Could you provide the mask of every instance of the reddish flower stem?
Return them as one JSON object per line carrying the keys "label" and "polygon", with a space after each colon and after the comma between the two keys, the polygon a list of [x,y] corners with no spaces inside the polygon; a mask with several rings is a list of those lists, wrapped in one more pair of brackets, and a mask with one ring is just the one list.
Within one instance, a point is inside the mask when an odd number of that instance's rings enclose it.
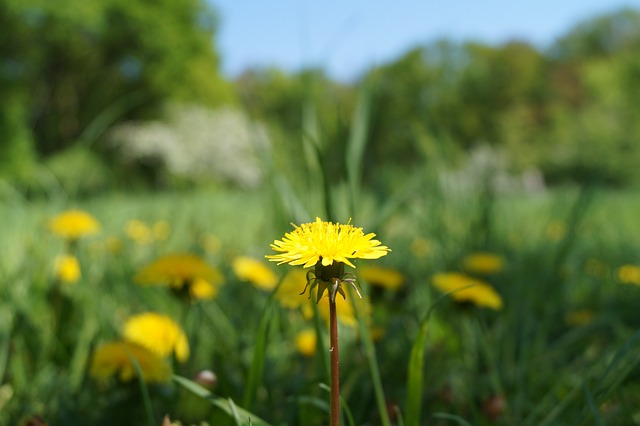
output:
{"label": "reddish flower stem", "polygon": [[330,426],[339,426],[340,421],[339,388],[339,362],[338,339],[337,317],[336,310],[336,304],[329,296],[330,320],[330,353],[331,375],[330,398]]}

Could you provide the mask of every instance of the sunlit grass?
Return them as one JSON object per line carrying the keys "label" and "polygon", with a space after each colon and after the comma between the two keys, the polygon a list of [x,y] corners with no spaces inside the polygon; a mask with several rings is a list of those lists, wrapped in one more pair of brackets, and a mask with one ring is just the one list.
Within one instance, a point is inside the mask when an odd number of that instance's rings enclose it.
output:
{"label": "sunlit grass", "polygon": [[[328,384],[324,356],[328,334],[323,320],[273,303],[265,317],[270,292],[238,278],[231,265],[239,255],[260,259],[269,252],[268,243],[281,234],[268,193],[204,189],[195,192],[103,196],[70,202],[62,200],[14,203],[0,206],[3,219],[0,243],[0,363],[2,424],[13,424],[36,414],[52,420],[53,424],[101,424],[108,419],[121,422],[147,422],[146,409],[138,384],[96,383],[88,374],[92,353],[100,345],[120,338],[126,319],[149,310],[171,316],[184,327],[192,352],[187,361],[173,366],[182,383],[147,386],[155,419],[167,414],[185,422],[207,421],[217,425],[252,413],[270,424],[325,424],[327,417],[326,392],[317,385]],[[358,328],[343,326],[341,333],[341,395],[356,424],[379,421],[373,377],[379,372],[391,423],[396,424],[408,413],[408,420],[458,418],[473,424],[488,424],[495,419],[506,424],[556,424],[559,420],[627,419],[639,415],[633,407],[637,401],[622,390],[631,388],[638,361],[633,355],[640,318],[636,314],[640,288],[621,282],[618,271],[625,265],[638,265],[640,196],[632,193],[595,192],[582,210],[578,191],[560,190],[540,194],[496,197],[492,210],[491,234],[482,247],[474,236],[483,202],[439,199],[437,207],[422,199],[411,200],[374,230],[393,251],[378,263],[401,273],[404,280],[400,287],[369,286],[365,275],[360,282],[370,304],[370,314]],[[189,301],[175,296],[168,287],[136,285],[135,274],[159,256],[175,252],[194,253],[222,272],[225,282],[212,300]],[[504,304],[499,312],[458,303],[454,297],[440,299],[426,323],[420,323],[440,294],[429,284],[435,273],[464,272],[465,257],[480,250],[494,253],[503,259],[502,269],[480,277],[498,291]],[[55,259],[67,249],[64,242],[46,229],[49,218],[71,207],[89,212],[101,223],[101,233],[79,240],[74,248],[82,273],[75,285],[56,281]],[[161,238],[140,242],[127,235],[126,224],[135,219],[152,226],[160,220],[167,224]],[[204,391],[184,383],[202,370],[213,370],[217,378],[210,403],[200,398]],[[299,335],[315,329],[319,334],[316,350],[300,349]],[[422,370],[421,383],[407,387],[408,366]],[[372,218],[364,191],[361,216],[365,222]],[[424,350],[414,350],[409,365],[409,355],[418,335]],[[370,334],[372,344],[362,345],[362,333]],[[364,359],[376,363],[373,371]]]}

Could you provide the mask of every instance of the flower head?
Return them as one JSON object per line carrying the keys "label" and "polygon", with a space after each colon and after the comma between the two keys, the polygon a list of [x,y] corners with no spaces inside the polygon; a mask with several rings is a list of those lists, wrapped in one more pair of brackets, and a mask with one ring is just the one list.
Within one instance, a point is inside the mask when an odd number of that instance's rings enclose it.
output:
{"label": "flower head", "polygon": [[57,278],[61,281],[68,284],[74,284],[80,279],[81,275],[81,271],[80,266],[78,260],[75,256],[69,255],[62,255],[57,258],[55,262],[55,273]]}
{"label": "flower head", "polygon": [[[202,259],[196,255],[188,254],[173,254],[163,256],[143,268],[135,277],[135,281],[141,284],[163,284],[168,285],[177,291],[187,290],[192,296],[202,293],[198,290],[203,290],[201,281],[204,280],[211,286],[216,287],[223,283],[223,278],[220,272],[210,266]],[[205,291],[208,295],[213,296],[211,291]],[[199,284],[201,288],[193,288],[198,286]]]}
{"label": "flower head", "polygon": [[93,354],[91,362],[90,375],[95,379],[101,381],[105,381],[113,375],[117,375],[118,380],[125,382],[129,381],[136,376],[136,369],[133,360],[137,363],[140,368],[143,380],[147,382],[163,382],[168,381],[171,377],[171,369],[168,363],[158,355],[141,346],[134,343],[122,341],[116,341],[100,345]]}
{"label": "flower head", "polygon": [[391,250],[387,247],[382,245],[380,241],[373,239],[375,233],[364,234],[363,230],[348,224],[335,224],[316,218],[316,221],[298,226],[291,232],[286,233],[282,240],[275,240],[271,247],[280,254],[266,256],[269,260],[278,262],[278,264],[288,263],[292,265],[302,265],[306,268],[313,266],[320,260],[323,266],[329,266],[336,262],[344,263],[355,268],[355,266],[349,259],[359,258],[368,259],[376,259],[385,255]]}
{"label": "flower head", "polygon": [[433,276],[433,285],[445,294],[451,292],[451,297],[458,302],[469,302],[481,307],[485,307],[496,310],[502,309],[503,304],[502,297],[488,284],[460,273],[438,273]]}
{"label": "flower head", "polygon": [[174,352],[178,361],[183,362],[189,357],[189,346],[186,336],[182,330],[172,319],[167,316],[151,312],[137,315],[130,318],[126,321],[124,328],[124,336],[127,341],[135,343],[144,347],[161,357],[165,357]]}
{"label": "flower head", "polygon": [[288,263],[292,265],[301,265],[306,268],[315,266],[314,271],[307,272],[306,283],[303,294],[309,286],[309,294],[318,286],[317,301],[321,299],[324,292],[328,290],[332,303],[336,298],[338,292],[346,299],[346,295],[341,283],[349,283],[356,291],[360,295],[354,274],[344,272],[345,264],[355,268],[354,264],[348,260],[355,258],[376,259],[385,255],[391,250],[387,247],[381,245],[380,241],[374,240],[375,234],[371,233],[365,235],[362,228],[357,228],[349,224],[343,225],[337,223],[325,222],[317,217],[315,222],[295,226],[294,231],[285,234],[283,240],[275,240],[271,247],[280,254],[266,256],[269,260],[279,262],[278,264]]}
{"label": "flower head", "polygon": [[271,290],[276,286],[278,279],[271,269],[261,261],[249,257],[241,256],[235,258],[232,263],[232,268],[237,277],[241,280],[248,281],[257,287],[266,290]]}
{"label": "flower head", "polygon": [[490,275],[501,271],[504,267],[504,260],[501,256],[487,252],[476,252],[465,257],[462,262],[465,270],[469,272],[484,275]]}
{"label": "flower head", "polygon": [[68,240],[76,240],[82,237],[92,235],[98,233],[100,230],[100,224],[92,215],[80,210],[68,210],[52,218],[48,223],[48,227],[51,232]]}

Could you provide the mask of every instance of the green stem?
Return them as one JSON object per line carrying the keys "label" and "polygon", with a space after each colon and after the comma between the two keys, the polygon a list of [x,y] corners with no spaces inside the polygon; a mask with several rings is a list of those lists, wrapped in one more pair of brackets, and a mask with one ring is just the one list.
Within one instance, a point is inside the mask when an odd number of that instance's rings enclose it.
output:
{"label": "green stem", "polygon": [[339,426],[340,420],[339,370],[338,330],[337,325],[336,305],[335,300],[329,298],[330,316],[330,350],[331,358],[330,362],[331,366],[330,406],[330,426]]}

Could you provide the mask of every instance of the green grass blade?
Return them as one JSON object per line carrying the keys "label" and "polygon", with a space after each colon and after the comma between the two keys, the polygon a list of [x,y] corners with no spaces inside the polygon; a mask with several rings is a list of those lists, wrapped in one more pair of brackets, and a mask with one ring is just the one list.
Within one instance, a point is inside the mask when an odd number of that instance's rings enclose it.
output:
{"label": "green grass blade", "polygon": [[424,357],[424,353],[428,327],[428,323],[432,313],[436,306],[454,292],[473,286],[469,285],[441,295],[429,306],[423,320],[421,321],[418,335],[411,348],[407,379],[407,404],[405,412],[405,424],[408,426],[420,426],[422,404]]}
{"label": "green grass blade", "polygon": [[542,420],[535,420],[532,415],[526,422],[522,423],[526,425],[545,426],[552,426],[558,423],[558,418],[566,409],[570,407],[573,401],[580,395],[581,383],[574,386],[561,400],[556,402],[550,406],[551,408]]}
{"label": "green grass blade", "polygon": [[13,321],[12,317],[9,317],[9,322],[8,326],[6,330],[0,337],[0,383],[3,383],[6,369],[8,364],[10,347],[11,337],[13,325]]}
{"label": "green grass blade", "polygon": [[[345,399],[341,396],[340,397],[340,404],[342,408],[343,414],[347,417],[347,421],[350,426],[355,426],[355,424],[352,413]],[[323,383],[320,383],[319,386],[322,389],[330,393],[330,387]]]}
{"label": "green grass blade", "polygon": [[407,426],[416,426],[420,424],[423,387],[424,353],[428,327],[428,317],[421,323],[419,332],[413,345],[411,350],[408,371],[407,394],[407,402],[405,415]]}
{"label": "green grass blade", "polygon": [[587,405],[593,417],[594,423],[597,426],[604,426],[603,420],[599,413],[594,401],[593,395],[586,384],[584,382],[582,386],[586,401],[587,401]]}
{"label": "green grass blade", "polygon": [[254,355],[247,379],[243,401],[243,406],[250,408],[253,403],[260,382],[263,375],[266,356],[267,337],[271,318],[273,311],[273,307],[270,299],[265,308],[259,326],[255,346]]}
{"label": "green grass blade", "polygon": [[149,426],[155,426],[155,422],[149,394],[148,388],[144,380],[141,368],[136,358],[129,352],[129,357],[135,369],[143,400],[144,407],[148,423]]}
{"label": "green grass blade", "polygon": [[[196,395],[210,402],[212,405],[221,410],[231,417],[234,417],[234,411],[228,399],[217,397],[205,388],[194,382],[183,377],[173,375],[173,380],[186,389]],[[270,424],[247,410],[246,410],[233,404],[241,425],[245,425],[252,424],[256,426],[270,426]]]}
{"label": "green grass blade", "polygon": [[87,361],[89,357],[91,349],[91,344],[98,329],[96,317],[89,315],[84,322],[74,349],[70,370],[70,382],[72,390],[77,391],[82,384],[82,382],[86,368]]}
{"label": "green grass blade", "polygon": [[267,339],[272,315],[274,310],[275,298],[274,296],[277,292],[285,275],[281,275],[279,281],[274,289],[269,296],[263,311],[257,334],[254,355],[248,376],[243,399],[243,406],[250,409],[263,376],[266,354]]}
{"label": "green grass blade", "polygon": [[[599,379],[593,388],[591,395],[593,399],[594,406],[599,406],[606,401],[607,397],[618,388],[622,382],[640,363],[640,358],[635,347],[640,341],[640,330],[629,338],[616,353],[608,367]],[[588,412],[584,412],[581,422],[576,424],[584,424],[586,416],[588,418]],[[632,359],[628,360],[627,355],[631,355]]]}
{"label": "green grass blade", "polygon": [[445,413],[433,413],[432,417],[433,417],[438,419],[449,420],[453,421],[462,426],[471,426],[471,424],[459,416],[453,414]]}
{"label": "green grass blade", "polygon": [[227,398],[227,401],[229,405],[232,416],[235,422],[236,426],[242,426],[239,413],[237,408],[235,404],[231,398]]}
{"label": "green grass blade", "polygon": [[384,426],[390,426],[391,424],[387,409],[386,400],[384,393],[382,382],[375,350],[369,328],[364,317],[364,313],[360,311],[359,307],[355,300],[356,295],[348,288],[349,297],[351,298],[351,304],[355,312],[358,323],[360,336],[369,366],[370,373],[375,395],[376,403],[380,417],[381,424]]}
{"label": "green grass blade", "polygon": [[363,162],[363,158],[367,141],[367,133],[369,125],[369,121],[371,105],[371,90],[369,85],[364,84],[361,88],[353,120],[351,124],[351,129],[350,136],[347,142],[345,157],[346,157],[346,170],[347,178],[350,190],[351,216],[355,221],[356,207],[359,199],[360,183],[362,178]]}

